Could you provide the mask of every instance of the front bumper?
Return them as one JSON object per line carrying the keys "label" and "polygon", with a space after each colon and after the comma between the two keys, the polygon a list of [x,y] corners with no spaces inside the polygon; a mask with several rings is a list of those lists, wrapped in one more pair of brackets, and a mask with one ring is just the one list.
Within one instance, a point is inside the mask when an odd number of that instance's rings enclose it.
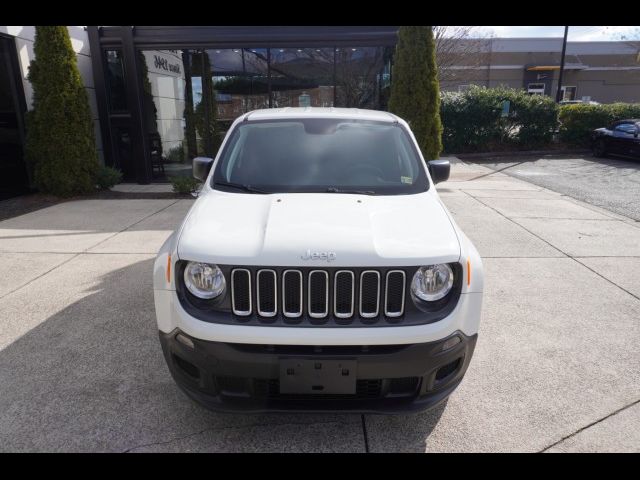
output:
{"label": "front bumper", "polygon": [[[177,329],[167,333],[159,332],[163,352],[173,378],[186,394],[206,407],[219,411],[261,412],[266,411],[298,411],[315,412],[344,411],[364,413],[394,413],[424,410],[435,406],[445,400],[460,383],[467,369],[475,347],[477,335],[468,336],[459,331],[444,339],[427,343],[361,346],[336,345],[323,347],[302,345],[266,345],[216,342],[196,339]],[[355,394],[281,394],[279,388],[280,362],[287,359],[338,360],[357,360],[357,386]],[[443,344],[454,335],[461,341],[443,352]],[[179,333],[192,341],[193,348],[175,339]]]}

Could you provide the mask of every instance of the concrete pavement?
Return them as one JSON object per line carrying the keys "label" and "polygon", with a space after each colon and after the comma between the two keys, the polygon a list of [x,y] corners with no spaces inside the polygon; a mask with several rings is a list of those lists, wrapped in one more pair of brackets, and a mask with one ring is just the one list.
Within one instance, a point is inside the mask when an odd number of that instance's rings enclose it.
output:
{"label": "concrete pavement", "polygon": [[188,210],[191,200],[75,200],[0,222],[0,257],[5,273],[0,278],[0,451],[330,451],[349,452],[376,451],[639,451],[640,393],[640,293],[637,280],[640,263],[640,224],[632,220],[477,165],[455,163],[451,180],[438,186],[444,202],[483,256],[486,278],[485,307],[477,348],[465,380],[444,406],[430,412],[405,416],[271,414],[257,415],[213,414],[194,404],[177,389],[167,371],[158,342],[152,301],[151,268],[155,252]]}

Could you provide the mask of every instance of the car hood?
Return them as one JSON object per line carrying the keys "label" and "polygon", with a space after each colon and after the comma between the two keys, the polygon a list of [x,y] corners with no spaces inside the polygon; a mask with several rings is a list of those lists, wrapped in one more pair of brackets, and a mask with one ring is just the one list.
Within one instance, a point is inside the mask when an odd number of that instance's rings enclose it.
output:
{"label": "car hood", "polygon": [[[453,224],[434,190],[412,195],[378,196],[321,193],[259,194],[232,193],[209,190],[196,201],[183,225],[178,243],[178,256],[183,259],[220,264],[282,266],[405,266],[458,261],[460,254],[460,245]],[[333,253],[306,259],[309,253]]]}

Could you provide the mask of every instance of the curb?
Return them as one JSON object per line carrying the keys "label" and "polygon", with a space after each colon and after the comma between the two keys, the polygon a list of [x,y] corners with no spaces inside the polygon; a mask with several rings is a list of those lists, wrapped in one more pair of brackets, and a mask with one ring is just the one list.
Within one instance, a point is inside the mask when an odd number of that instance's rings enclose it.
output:
{"label": "curb", "polygon": [[591,153],[590,149],[565,149],[561,150],[543,150],[521,151],[511,151],[489,152],[459,154],[451,153],[450,156],[454,156],[460,159],[478,159],[500,157],[508,156],[511,157],[513,156],[518,157],[542,155],[569,155],[574,154],[579,155]]}

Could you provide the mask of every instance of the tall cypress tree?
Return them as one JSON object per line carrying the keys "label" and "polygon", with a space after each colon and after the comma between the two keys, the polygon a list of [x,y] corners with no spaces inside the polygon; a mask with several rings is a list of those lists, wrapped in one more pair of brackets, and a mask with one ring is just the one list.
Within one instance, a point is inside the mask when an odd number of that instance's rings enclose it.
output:
{"label": "tall cypress tree", "polygon": [[187,148],[187,159],[190,160],[198,156],[196,130],[193,103],[192,72],[192,57],[189,50],[183,50],[182,56],[185,76],[185,106],[183,115],[185,120],[185,137]]}
{"label": "tall cypress tree", "polygon": [[431,26],[401,26],[398,33],[398,40],[392,73],[391,92],[389,103],[389,110],[409,123],[420,147],[425,160],[437,159],[442,149],[441,137],[442,127],[439,112],[440,107],[439,88],[435,56],[435,42]]}
{"label": "tall cypress tree", "polygon": [[196,121],[196,127],[202,139],[204,154],[209,157],[214,158],[217,153],[220,143],[216,125],[217,107],[210,59],[206,49],[201,52],[201,69],[202,97],[201,102],[195,107]]}
{"label": "tall cypress tree", "polygon": [[64,196],[87,193],[96,190],[95,176],[99,167],[92,116],[87,95],[77,66],[77,62],[66,26],[36,26],[34,49],[35,59],[31,62],[28,77],[33,88],[33,111],[29,112],[27,124],[26,154],[30,164],[34,166],[35,184],[43,192]]}

